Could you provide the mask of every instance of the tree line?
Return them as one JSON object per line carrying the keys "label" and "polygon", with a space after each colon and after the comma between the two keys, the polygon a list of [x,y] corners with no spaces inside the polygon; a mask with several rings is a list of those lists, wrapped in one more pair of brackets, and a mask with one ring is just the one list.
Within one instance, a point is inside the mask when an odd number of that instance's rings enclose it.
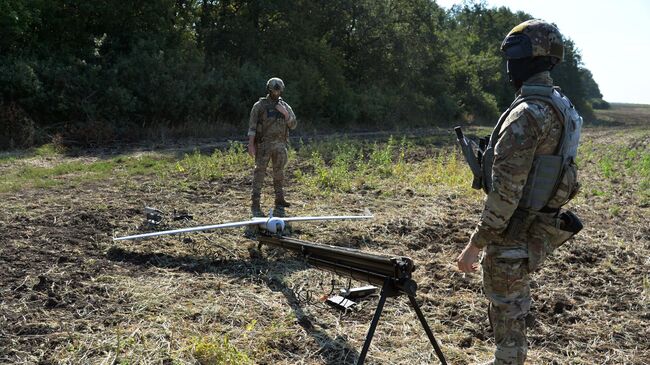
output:
{"label": "tree line", "polygon": [[[401,128],[451,124],[460,121],[491,123],[513,98],[499,47],[504,36],[515,25],[534,16],[471,1],[447,10],[430,0],[139,0],[127,2],[102,0],[4,0],[0,7],[0,148],[26,147],[55,138],[82,144],[98,144],[137,139],[154,130],[203,135],[245,134],[246,121],[252,103],[265,93],[265,80],[274,76],[282,78],[287,86],[284,96],[308,128],[321,129]],[[591,73],[582,64],[579,50],[569,35],[565,34],[565,59],[552,74],[587,119],[592,116],[592,107],[607,107]]]}

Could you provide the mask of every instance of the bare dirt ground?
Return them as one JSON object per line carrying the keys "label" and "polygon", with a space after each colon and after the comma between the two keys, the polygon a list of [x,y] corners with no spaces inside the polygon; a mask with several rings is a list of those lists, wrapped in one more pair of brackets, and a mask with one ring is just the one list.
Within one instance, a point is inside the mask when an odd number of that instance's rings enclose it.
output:
{"label": "bare dirt ground", "polygon": [[[237,229],[178,237],[168,236],[150,240],[113,242],[112,236],[139,232],[145,204],[167,211],[185,210],[194,215],[193,222],[167,221],[169,227],[212,224],[242,219],[248,216],[250,177],[248,173],[189,183],[170,175],[165,180],[147,174],[126,180],[115,176],[99,181],[46,188],[29,188],[3,194],[0,204],[0,364],[184,364],[207,363],[242,364],[355,364],[379,296],[366,297],[355,310],[345,313],[324,304],[319,298],[348,285],[344,278],[309,267],[301,259],[276,248],[258,247]],[[580,165],[584,189],[570,207],[582,218],[586,228],[574,240],[559,249],[538,273],[533,274],[533,308],[529,320],[529,364],[649,364],[650,360],[650,206],[644,198],[636,165],[650,151],[650,108],[618,108],[598,113],[602,123],[585,127]],[[450,364],[469,364],[489,360],[493,347],[479,275],[461,275],[455,268],[454,259],[466,242],[480,214],[481,197],[461,195],[451,188],[427,192],[407,184],[320,195],[316,198],[290,177],[288,197],[295,205],[288,210],[291,215],[360,214],[366,207],[376,215],[375,220],[294,225],[294,236],[305,240],[356,248],[369,252],[409,256],[417,263],[418,301]],[[388,298],[366,364],[436,364],[435,355],[406,298]],[[642,153],[620,161],[613,157],[613,176],[602,159],[615,148]],[[427,158],[428,149],[419,149],[410,157],[414,163]],[[267,188],[264,203],[269,207],[271,192]],[[300,168],[299,158],[289,168]],[[449,145],[453,144],[453,132],[449,131]]]}

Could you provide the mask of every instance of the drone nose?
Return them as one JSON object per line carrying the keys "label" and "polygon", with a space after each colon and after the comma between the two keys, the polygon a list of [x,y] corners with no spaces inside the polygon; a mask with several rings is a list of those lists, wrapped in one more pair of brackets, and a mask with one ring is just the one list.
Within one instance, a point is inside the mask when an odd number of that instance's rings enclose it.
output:
{"label": "drone nose", "polygon": [[278,233],[283,231],[285,225],[283,220],[282,219],[274,218],[270,218],[266,223],[265,225],[267,230],[268,231],[272,233]]}

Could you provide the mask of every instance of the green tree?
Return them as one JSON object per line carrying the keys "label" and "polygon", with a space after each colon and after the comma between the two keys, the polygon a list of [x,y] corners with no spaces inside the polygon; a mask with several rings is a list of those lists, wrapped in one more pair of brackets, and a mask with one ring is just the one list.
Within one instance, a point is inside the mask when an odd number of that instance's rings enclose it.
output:
{"label": "green tree", "polygon": [[[507,82],[504,60],[498,48],[505,34],[515,25],[533,16],[503,7],[490,9],[484,1],[470,1],[446,11],[430,0],[275,0],[140,0],[132,2],[65,0],[5,0],[0,5],[0,107],[0,116],[21,115],[13,121],[1,121],[10,131],[18,120],[31,120],[37,131],[20,140],[29,142],[52,133],[62,133],[71,140],[97,132],[95,143],[144,134],[147,128],[190,126],[207,122],[225,130],[245,130],[247,116],[253,102],[265,92],[264,83],[270,76],[281,76],[288,84],[286,96],[301,118],[315,122],[304,124],[329,128],[384,128],[449,124],[460,118],[491,124],[512,99],[513,91]],[[591,73],[582,65],[579,53],[572,41],[567,38],[567,56],[555,71],[557,82],[587,117],[593,105],[606,105]]]}

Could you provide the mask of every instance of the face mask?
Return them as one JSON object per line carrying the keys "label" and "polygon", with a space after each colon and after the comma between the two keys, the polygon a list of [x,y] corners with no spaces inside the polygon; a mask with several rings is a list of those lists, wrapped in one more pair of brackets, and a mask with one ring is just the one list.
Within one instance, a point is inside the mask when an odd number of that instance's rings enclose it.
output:
{"label": "face mask", "polygon": [[510,84],[518,90],[522,86],[524,81],[529,78],[532,74],[530,68],[530,58],[524,58],[520,59],[508,59],[506,63],[507,71],[507,76],[508,74]]}

